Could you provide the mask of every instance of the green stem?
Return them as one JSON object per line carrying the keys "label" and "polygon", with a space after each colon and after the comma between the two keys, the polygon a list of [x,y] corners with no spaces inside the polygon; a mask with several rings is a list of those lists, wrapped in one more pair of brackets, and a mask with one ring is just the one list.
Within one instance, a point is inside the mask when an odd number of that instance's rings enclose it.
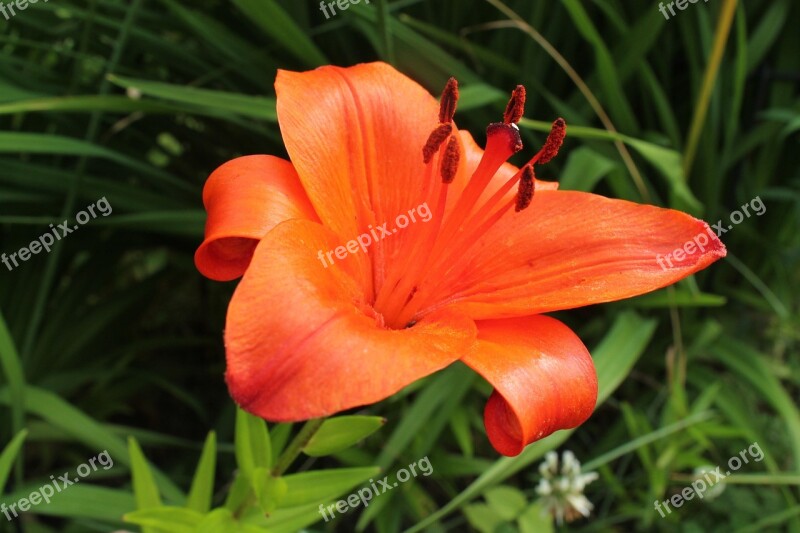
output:
{"label": "green stem", "polygon": [[324,418],[319,418],[310,420],[306,423],[294,439],[278,459],[272,471],[273,475],[277,477],[283,474],[300,454],[304,448],[320,428],[325,420]]}
{"label": "green stem", "polygon": [[736,8],[737,0],[725,0],[717,26],[711,55],[705,73],[689,132],[686,148],[684,152],[683,171],[684,180],[688,181],[709,107],[710,101],[725,48],[727,42]]}

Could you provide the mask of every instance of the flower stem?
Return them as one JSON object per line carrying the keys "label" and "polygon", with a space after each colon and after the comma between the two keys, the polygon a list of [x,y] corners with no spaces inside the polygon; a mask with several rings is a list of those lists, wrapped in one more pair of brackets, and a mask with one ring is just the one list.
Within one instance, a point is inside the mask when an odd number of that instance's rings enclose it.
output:
{"label": "flower stem", "polygon": [[310,420],[306,423],[290,444],[279,457],[272,471],[273,475],[277,477],[283,474],[300,454],[304,448],[320,428],[325,420],[324,418],[319,418]]}

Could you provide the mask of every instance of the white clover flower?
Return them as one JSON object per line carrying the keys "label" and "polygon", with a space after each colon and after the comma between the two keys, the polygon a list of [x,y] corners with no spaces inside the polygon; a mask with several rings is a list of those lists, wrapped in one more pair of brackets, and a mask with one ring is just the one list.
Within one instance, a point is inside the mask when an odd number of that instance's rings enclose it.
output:
{"label": "white clover flower", "polygon": [[559,469],[559,461],[558,454],[553,451],[548,452],[539,467],[539,472],[542,477],[536,489],[543,511],[553,516],[559,525],[565,521],[569,522],[577,519],[582,516],[588,518],[594,505],[584,496],[583,491],[586,486],[598,478],[598,474],[594,472],[582,473],[580,463],[572,452],[568,450],[563,452]]}

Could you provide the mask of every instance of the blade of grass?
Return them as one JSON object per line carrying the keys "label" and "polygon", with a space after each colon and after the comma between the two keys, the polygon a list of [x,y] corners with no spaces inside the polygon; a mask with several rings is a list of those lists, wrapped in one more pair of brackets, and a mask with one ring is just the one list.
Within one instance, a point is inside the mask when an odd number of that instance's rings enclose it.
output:
{"label": "blade of grass", "polygon": [[711,54],[703,79],[689,131],[686,147],[684,152],[683,171],[684,178],[688,181],[705,121],[709,108],[711,97],[716,81],[722,59],[736,10],[737,0],[723,0],[721,12],[715,33],[715,37]]}

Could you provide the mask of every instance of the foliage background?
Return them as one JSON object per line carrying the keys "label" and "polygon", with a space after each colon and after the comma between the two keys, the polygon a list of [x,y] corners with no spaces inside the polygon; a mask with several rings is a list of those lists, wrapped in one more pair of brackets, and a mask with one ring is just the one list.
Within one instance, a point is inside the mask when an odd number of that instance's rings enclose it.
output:
{"label": "foliage background", "polygon": [[[455,74],[465,89],[458,122],[478,135],[502,111],[509,89],[525,83],[529,98],[523,130],[526,147],[537,146],[552,118],[563,115],[571,128],[561,156],[545,172],[568,188],[678,208],[714,223],[758,195],[768,208],[764,216],[747,218],[723,237],[730,256],[674,288],[624,302],[560,314],[580,335],[597,360],[605,402],[585,426],[532,445],[518,459],[498,459],[485,438],[481,417],[489,386],[457,366],[416,384],[397,396],[361,412],[387,418],[385,426],[355,447],[324,458],[297,460],[291,471],[378,465],[391,472],[428,454],[435,472],[383,497],[365,513],[354,510],[325,525],[310,504],[303,520],[272,522],[272,531],[366,529],[392,533],[421,523],[432,531],[536,531],[546,527],[530,517],[539,460],[550,448],[569,448],[601,477],[585,491],[596,507],[591,519],[570,523],[569,530],[754,531],[759,529],[800,531],[800,359],[797,355],[800,176],[798,172],[800,5],[789,0],[698,2],[666,21],[653,1],[405,0],[363,2],[326,20],[314,1],[234,0],[53,0],[32,5],[0,26],[0,252],[11,253],[103,196],[113,205],[113,215],[93,221],[45,255],[37,255],[12,272],[0,267],[0,451],[0,486],[8,503],[107,448],[116,464],[3,527],[18,531],[107,531],[138,526],[122,523],[122,515],[147,506],[147,488],[157,486],[165,504],[183,504],[208,431],[217,436],[213,505],[222,506],[237,467],[233,441],[235,410],[222,381],[224,359],[221,336],[226,307],[235,284],[213,284],[197,274],[191,257],[203,234],[202,186],[210,171],[235,156],[254,153],[285,155],[276,121],[273,83],[277,68],[304,70],[323,64],[349,65],[378,59],[390,62],[437,94],[447,77]],[[663,520],[652,506],[690,484],[694,467],[721,464],[756,440],[767,458],[742,468],[716,500],[692,501]],[[269,427],[276,458],[296,427]],[[149,469],[126,438],[139,442],[156,476],[151,486],[143,482]],[[129,474],[139,475],[136,497]]]}

